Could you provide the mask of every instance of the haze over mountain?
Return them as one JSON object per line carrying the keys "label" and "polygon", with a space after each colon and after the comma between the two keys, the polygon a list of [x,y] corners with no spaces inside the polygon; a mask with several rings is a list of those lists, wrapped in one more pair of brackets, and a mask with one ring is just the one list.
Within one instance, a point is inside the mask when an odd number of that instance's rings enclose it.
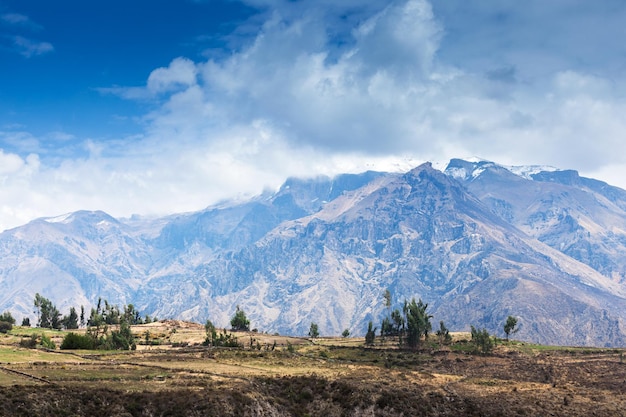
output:
{"label": "haze over mountain", "polygon": [[347,327],[354,334],[364,334],[368,320],[378,323],[385,313],[382,295],[387,288],[392,292],[394,307],[415,296],[429,303],[434,323],[443,319],[452,330],[467,330],[471,324],[500,335],[507,315],[519,317],[519,339],[548,343],[619,346],[626,342],[626,191],[599,181],[579,176],[576,172],[543,167],[505,167],[489,161],[452,159],[443,173],[426,163],[404,174],[369,172],[332,178],[290,179],[275,193],[266,193],[244,202],[226,202],[201,211],[155,219],[116,219],[102,212],[78,212],[59,217],[40,219],[0,234],[0,311],[11,310],[16,316],[33,315],[32,302],[36,291],[49,298],[65,313],[72,306],[91,306],[100,296],[113,303],[132,303],[144,314],[201,321],[211,318],[217,325],[225,325],[239,304],[260,331],[305,335],[312,321],[318,323],[322,335],[337,335]]}

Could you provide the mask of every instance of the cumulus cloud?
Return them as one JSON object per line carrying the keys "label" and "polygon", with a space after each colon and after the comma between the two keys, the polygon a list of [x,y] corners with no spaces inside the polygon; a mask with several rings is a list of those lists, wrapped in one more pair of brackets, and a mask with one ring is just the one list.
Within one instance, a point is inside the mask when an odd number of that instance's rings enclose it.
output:
{"label": "cumulus cloud", "polygon": [[[202,62],[174,56],[169,65],[152,70],[143,86],[100,89],[126,98],[146,100],[154,105],[142,119],[143,135],[106,143],[93,138],[79,144],[89,152],[82,159],[68,159],[51,166],[6,153],[5,194],[29,181],[30,196],[55,212],[38,215],[53,215],[82,208],[106,210],[117,216],[196,210],[226,196],[258,193],[264,186],[277,187],[287,176],[362,171],[366,169],[405,170],[424,161],[476,155],[510,165],[545,164],[581,170],[583,174],[603,176],[625,187],[626,155],[620,153],[626,128],[625,80],[610,71],[616,60],[606,51],[592,51],[589,45],[609,35],[591,35],[587,43],[574,32],[583,11],[597,21],[610,14],[578,0],[576,13],[562,14],[565,2],[541,3],[549,16],[564,18],[553,27],[539,11],[539,3],[500,2],[497,6],[459,0],[431,3],[425,0],[387,1],[327,1],[245,0],[250,5],[261,8],[262,21],[254,35],[229,54],[217,54]],[[621,30],[609,16],[606,30],[615,35]],[[623,16],[624,8],[616,3],[612,14]],[[594,60],[611,63],[604,72]],[[52,196],[63,194],[62,202]]]}
{"label": "cumulus cloud", "polygon": [[196,69],[195,65],[191,60],[183,58],[177,58],[172,61],[168,67],[164,68],[159,68],[153,71],[148,78],[147,85],[148,90],[154,93],[163,93],[193,85],[196,81]]}

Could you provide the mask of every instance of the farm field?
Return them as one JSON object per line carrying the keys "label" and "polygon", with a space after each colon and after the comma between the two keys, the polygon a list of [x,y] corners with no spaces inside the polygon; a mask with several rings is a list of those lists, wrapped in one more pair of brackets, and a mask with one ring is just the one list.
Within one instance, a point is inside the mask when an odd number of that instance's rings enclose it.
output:
{"label": "farm field", "polygon": [[[198,324],[169,321],[132,327],[137,340],[146,342],[134,351],[70,351],[19,348],[19,339],[40,329],[15,328],[7,335],[0,335],[0,416],[366,416],[626,416],[626,361],[624,350],[550,347],[515,342],[498,344],[490,356],[466,353],[461,334],[451,348],[428,344],[420,351],[399,350],[390,342],[365,348],[363,338],[327,338],[309,339],[252,333],[237,333],[243,349],[203,347],[204,327]],[[45,331],[59,346],[64,332]]]}

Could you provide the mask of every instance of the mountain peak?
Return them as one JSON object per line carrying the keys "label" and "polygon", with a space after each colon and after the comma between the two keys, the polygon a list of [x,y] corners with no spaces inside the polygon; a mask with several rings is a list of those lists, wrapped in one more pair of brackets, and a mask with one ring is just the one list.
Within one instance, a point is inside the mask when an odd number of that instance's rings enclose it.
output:
{"label": "mountain peak", "polygon": [[448,175],[462,181],[471,181],[481,176],[486,171],[505,170],[519,177],[529,180],[538,180],[538,178],[552,178],[551,174],[546,176],[544,173],[565,172],[551,166],[545,165],[524,165],[510,166],[498,164],[494,162],[478,158],[461,159],[455,158],[451,159],[444,171]]}

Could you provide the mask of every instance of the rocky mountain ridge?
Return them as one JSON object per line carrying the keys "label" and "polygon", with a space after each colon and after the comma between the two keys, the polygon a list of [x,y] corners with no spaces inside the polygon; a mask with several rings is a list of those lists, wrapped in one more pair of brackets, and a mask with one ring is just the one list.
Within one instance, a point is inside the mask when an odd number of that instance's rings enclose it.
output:
{"label": "rocky mountain ridge", "polygon": [[332,178],[290,179],[276,192],[264,194],[243,203],[223,203],[198,212],[151,220],[119,220],[100,212],[79,212],[55,218],[41,219],[0,234],[0,310],[10,309],[19,315],[31,315],[34,292],[47,295],[64,311],[75,305],[91,305],[100,296],[114,303],[131,303],[149,315],[203,321],[209,318],[219,325],[226,325],[237,304],[243,307],[258,330],[305,335],[312,320],[318,324],[322,334],[339,334],[347,327],[354,334],[363,334],[368,320],[378,323],[385,313],[381,294],[389,288],[395,308],[406,298],[417,297],[428,302],[435,321],[444,320],[452,330],[467,330],[471,324],[499,334],[507,315],[517,315],[521,327],[517,338],[547,343],[612,346],[625,345],[626,336],[626,191],[596,180],[581,177],[575,172],[542,167],[505,167],[489,161],[453,159],[442,173],[426,163],[404,174],[370,172]]}

